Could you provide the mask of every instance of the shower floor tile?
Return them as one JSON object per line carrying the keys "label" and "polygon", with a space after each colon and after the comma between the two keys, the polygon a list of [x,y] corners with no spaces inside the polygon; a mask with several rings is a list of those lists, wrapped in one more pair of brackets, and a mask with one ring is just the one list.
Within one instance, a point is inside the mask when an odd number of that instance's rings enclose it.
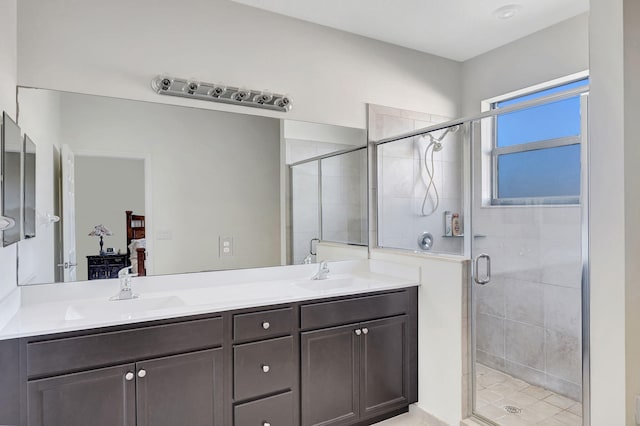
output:
{"label": "shower floor tile", "polygon": [[578,402],[543,388],[528,384],[507,374],[478,363],[476,363],[476,413],[502,426],[570,426],[582,424],[582,404]]}

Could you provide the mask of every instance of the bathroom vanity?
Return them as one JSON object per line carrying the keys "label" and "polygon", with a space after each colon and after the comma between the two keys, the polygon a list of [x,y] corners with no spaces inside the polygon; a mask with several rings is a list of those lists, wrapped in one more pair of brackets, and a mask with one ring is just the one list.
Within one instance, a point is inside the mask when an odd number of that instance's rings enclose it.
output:
{"label": "bathroom vanity", "polygon": [[[406,411],[409,404],[417,401],[417,270],[373,261],[355,261],[330,263],[332,273],[327,280],[310,281],[313,265],[134,279],[134,289],[142,294],[138,300],[110,302],[81,299],[69,301],[66,293],[51,297],[23,294],[20,308],[0,331],[0,388],[0,424],[40,425],[217,425],[259,426],[326,425],[367,425]],[[171,278],[190,284],[167,296]],[[40,309],[42,321],[35,318],[33,309]],[[153,286],[156,293],[143,291]],[[45,324],[47,314],[52,322]]]}

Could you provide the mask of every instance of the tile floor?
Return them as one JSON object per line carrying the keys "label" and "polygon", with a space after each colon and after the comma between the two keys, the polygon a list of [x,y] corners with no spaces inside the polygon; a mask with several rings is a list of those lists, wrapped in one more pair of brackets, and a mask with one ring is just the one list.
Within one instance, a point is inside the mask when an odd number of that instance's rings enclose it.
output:
{"label": "tile floor", "polygon": [[[481,364],[476,364],[477,384],[477,413],[501,426],[582,426],[582,404],[543,388],[531,385],[502,372],[492,369]],[[430,426],[429,422],[421,416],[417,409],[410,412],[376,424],[376,426]],[[503,409],[507,405],[521,408],[521,413],[509,414]]]}
{"label": "tile floor", "polygon": [[[527,426],[531,425],[544,426],[582,426],[582,404],[543,388],[531,385],[523,381],[506,374],[477,363],[476,368],[477,379],[476,384],[476,412],[502,426]],[[521,411],[512,415],[505,410],[505,406],[518,407]]]}

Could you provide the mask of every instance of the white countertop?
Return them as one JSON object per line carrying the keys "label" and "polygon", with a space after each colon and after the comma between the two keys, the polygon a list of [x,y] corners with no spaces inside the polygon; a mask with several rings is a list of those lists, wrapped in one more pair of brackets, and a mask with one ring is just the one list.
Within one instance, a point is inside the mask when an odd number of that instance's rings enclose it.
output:
{"label": "white countertop", "polygon": [[324,298],[390,290],[419,285],[420,268],[373,260],[329,262],[330,274],[327,280],[314,280],[309,279],[319,269],[317,264],[196,273],[134,278],[131,286],[139,296],[136,300],[108,301],[119,289],[119,283],[117,279],[29,286],[17,288],[6,298],[0,301],[0,340],[81,330],[187,316]]}

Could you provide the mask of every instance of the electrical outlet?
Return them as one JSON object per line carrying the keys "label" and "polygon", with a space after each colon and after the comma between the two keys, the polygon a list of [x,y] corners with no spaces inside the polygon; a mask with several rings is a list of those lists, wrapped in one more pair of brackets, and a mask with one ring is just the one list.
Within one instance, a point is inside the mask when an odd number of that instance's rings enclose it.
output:
{"label": "electrical outlet", "polygon": [[226,257],[233,256],[233,239],[232,237],[224,236],[220,236],[219,239],[219,256],[222,257]]}

